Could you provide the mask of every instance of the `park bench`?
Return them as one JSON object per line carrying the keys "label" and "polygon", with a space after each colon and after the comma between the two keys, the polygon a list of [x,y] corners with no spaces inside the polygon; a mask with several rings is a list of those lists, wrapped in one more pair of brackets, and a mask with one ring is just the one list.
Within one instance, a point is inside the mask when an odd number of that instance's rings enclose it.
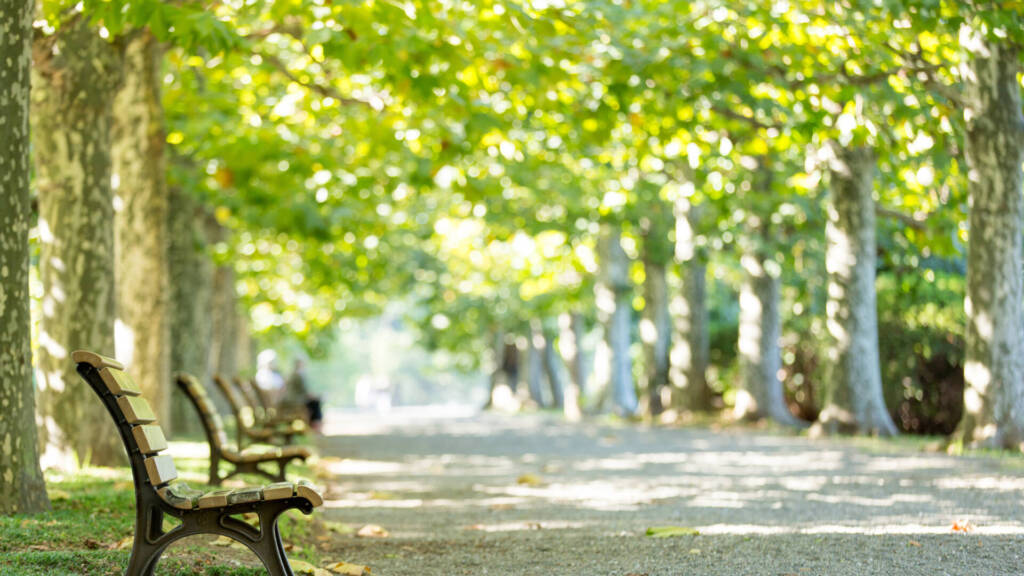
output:
{"label": "park bench", "polygon": [[243,379],[237,376],[232,380],[235,386],[252,407],[256,422],[261,426],[268,427],[295,425],[297,421],[302,425],[298,427],[304,434],[306,430],[305,421],[305,414],[297,415],[293,413],[282,413],[273,406],[266,392],[252,381]]}
{"label": "park bench", "polygon": [[[210,447],[210,484],[218,485],[225,480],[239,473],[249,473],[261,475],[275,482],[285,481],[286,465],[293,460],[304,460],[310,456],[309,450],[303,446],[290,445],[264,448],[252,447],[236,450],[229,446],[226,433],[219,415],[204,386],[189,374],[179,373],[175,378],[176,383],[195,408],[198,414]],[[221,460],[230,464],[234,467],[227,475],[221,476],[219,471]],[[268,471],[262,466],[270,463],[276,464],[276,472]]]}
{"label": "park bench", "polygon": [[[118,361],[82,350],[72,353],[79,373],[101,399],[116,424],[130,461],[136,496],[136,523],[132,549],[126,576],[152,576],[162,554],[169,545],[185,537],[201,534],[225,536],[243,544],[258,556],[271,576],[293,576],[277,524],[281,514],[293,508],[309,514],[323,503],[321,495],[309,484],[282,482],[259,487],[250,487],[204,492],[192,489],[182,482],[175,482],[177,473],[172,457],[159,453],[167,448],[167,442],[150,406],[142,396],[140,390]],[[164,516],[176,517],[181,523],[168,531],[164,530]],[[253,526],[237,517],[244,514],[256,514],[259,525]]]}
{"label": "park bench", "polygon": [[305,430],[305,426],[297,426],[290,422],[275,425],[257,425],[256,415],[256,407],[251,404],[248,405],[226,379],[219,375],[214,375],[213,379],[215,384],[227,401],[235,421],[236,437],[236,443],[240,448],[251,443],[264,443],[291,444],[295,436],[303,434]]}

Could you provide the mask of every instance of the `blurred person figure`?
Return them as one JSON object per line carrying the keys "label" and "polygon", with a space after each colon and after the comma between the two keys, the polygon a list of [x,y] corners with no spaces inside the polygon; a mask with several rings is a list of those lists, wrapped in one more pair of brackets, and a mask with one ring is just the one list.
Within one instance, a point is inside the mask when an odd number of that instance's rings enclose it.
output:
{"label": "blurred person figure", "polygon": [[256,384],[259,388],[270,401],[271,406],[277,406],[281,399],[285,386],[285,380],[282,374],[277,370],[277,355],[275,351],[271,349],[265,349],[258,354],[257,359],[257,370],[254,377]]}
{"label": "blurred person figure", "polygon": [[295,360],[293,370],[285,385],[279,409],[282,413],[289,414],[300,413],[309,424],[310,429],[317,433],[321,433],[322,425],[322,410],[320,398],[310,393],[306,373],[306,360],[300,357]]}

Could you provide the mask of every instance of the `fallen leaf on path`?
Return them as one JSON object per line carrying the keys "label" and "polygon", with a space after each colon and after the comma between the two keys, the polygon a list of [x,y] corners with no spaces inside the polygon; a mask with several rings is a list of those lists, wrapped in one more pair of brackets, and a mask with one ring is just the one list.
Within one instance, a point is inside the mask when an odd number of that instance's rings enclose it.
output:
{"label": "fallen leaf on path", "polygon": [[914,540],[910,540],[908,543],[909,546],[920,547],[922,547],[922,544],[919,542]]}
{"label": "fallen leaf on path", "polygon": [[357,531],[356,536],[366,538],[385,538],[389,536],[388,531],[378,525],[372,524],[364,526]]}
{"label": "fallen leaf on path", "polygon": [[964,534],[972,532],[974,529],[974,525],[970,521],[966,520],[959,520],[952,523],[951,530],[954,532],[964,533]]}
{"label": "fallen leaf on path", "polygon": [[399,499],[397,495],[391,492],[383,491],[371,491],[369,494],[369,498],[372,500],[394,500]]}
{"label": "fallen leaf on path", "polygon": [[689,554],[693,555],[697,555],[701,554],[701,550],[699,549],[694,548],[689,550]]}
{"label": "fallen leaf on path", "polygon": [[128,536],[116,542],[109,547],[115,550],[120,550],[131,549],[133,545],[134,541],[134,536]]}
{"label": "fallen leaf on path", "polygon": [[698,530],[690,527],[674,526],[661,526],[657,527],[649,527],[646,532],[646,536],[657,538],[665,538],[685,536],[693,536],[701,534]]}
{"label": "fallen leaf on path", "polygon": [[103,547],[97,540],[90,538],[86,538],[83,542],[84,547],[87,549],[94,550]]}
{"label": "fallen leaf on path", "polygon": [[544,481],[538,476],[534,474],[525,474],[520,476],[516,480],[517,484],[531,486],[539,486],[544,484]]}
{"label": "fallen leaf on path", "polygon": [[329,571],[312,565],[307,562],[299,560],[290,560],[289,562],[294,573],[298,575],[313,576],[332,576]]}
{"label": "fallen leaf on path", "polygon": [[353,564],[345,562],[338,562],[325,566],[331,572],[346,576],[371,576],[371,570],[368,566]]}

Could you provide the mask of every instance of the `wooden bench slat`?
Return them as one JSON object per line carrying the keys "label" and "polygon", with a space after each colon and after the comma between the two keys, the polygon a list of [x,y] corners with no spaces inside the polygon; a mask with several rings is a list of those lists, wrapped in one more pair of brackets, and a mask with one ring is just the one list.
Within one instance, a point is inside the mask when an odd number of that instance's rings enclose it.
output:
{"label": "wooden bench slat", "polygon": [[157,453],[166,449],[168,445],[161,428],[157,425],[143,425],[132,428],[132,434],[142,453],[146,455]]}
{"label": "wooden bench slat", "polygon": [[288,482],[282,482],[263,486],[263,495],[265,500],[280,500],[290,498],[295,495],[295,487],[294,483]]}
{"label": "wooden bench slat", "polygon": [[227,500],[229,505],[257,502],[261,501],[263,499],[261,487],[248,487],[232,490],[227,496]]}
{"label": "wooden bench slat", "polygon": [[223,489],[207,493],[203,495],[199,498],[198,505],[199,508],[203,509],[224,507],[228,505],[228,496],[234,489]]}
{"label": "wooden bench slat", "polygon": [[144,461],[148,476],[153,486],[159,486],[167,483],[177,478],[177,471],[172,458],[167,455],[156,455],[148,458]]}
{"label": "wooden bench slat", "polygon": [[299,481],[296,487],[296,496],[305,498],[315,507],[320,507],[323,503],[323,498],[317,490],[311,483],[304,481]]}
{"label": "wooden bench slat", "polygon": [[146,400],[141,397],[122,396],[117,399],[118,404],[127,421],[131,424],[149,424],[155,422],[156,418],[152,409]]}
{"label": "wooden bench slat", "polygon": [[220,416],[206,392],[205,387],[194,377],[185,373],[178,373],[177,380],[184,393],[193,399],[200,417],[213,432],[213,441],[217,444],[216,449],[221,450],[225,449],[228,444],[227,436]]}
{"label": "wooden bench slat", "polygon": [[124,370],[125,366],[115,359],[97,354],[93,352],[85,350],[77,350],[72,352],[72,360],[77,363],[86,363],[91,365],[98,370],[107,367],[119,370]]}
{"label": "wooden bench slat", "polygon": [[203,495],[201,491],[195,490],[182,483],[175,483],[160,489],[158,493],[167,503],[176,508],[186,510],[190,510],[196,508],[200,497]]}
{"label": "wooden bench slat", "polygon": [[110,392],[116,396],[141,396],[141,390],[127,372],[113,368],[107,367],[100,370],[100,376]]}

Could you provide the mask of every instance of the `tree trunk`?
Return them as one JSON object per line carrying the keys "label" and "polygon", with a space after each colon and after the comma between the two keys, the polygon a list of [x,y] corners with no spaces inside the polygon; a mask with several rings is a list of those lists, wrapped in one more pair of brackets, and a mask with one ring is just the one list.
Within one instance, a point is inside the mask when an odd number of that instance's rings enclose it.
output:
{"label": "tree trunk", "polygon": [[[749,199],[752,209],[745,224],[748,231],[739,238],[742,251],[741,265],[744,270],[744,278],[739,295],[740,305],[738,348],[742,387],[736,397],[735,412],[737,417],[748,419],[770,418],[786,425],[797,425],[798,421],[789,411],[785,401],[782,383],[778,377],[781,366],[781,352],[779,342],[781,334],[779,269],[772,257],[778,244],[768,218],[763,215],[770,211],[761,199]],[[755,175],[755,192],[767,195],[772,194],[773,176],[770,166],[763,159]]]}
{"label": "tree trunk", "polygon": [[503,370],[505,373],[508,386],[514,394],[517,392],[520,378],[520,357],[518,347],[513,339],[506,341],[504,346],[503,365]]}
{"label": "tree trunk", "polygon": [[230,265],[216,267],[213,274],[212,315],[212,331],[210,351],[210,374],[219,374],[226,377],[232,377],[238,373],[237,354],[237,345],[238,339],[236,331],[237,316],[236,309],[235,279],[234,272]]}
{"label": "tree trunk", "polygon": [[168,201],[165,177],[163,112],[160,97],[160,73],[162,52],[156,39],[148,32],[135,32],[126,41],[124,48],[124,83],[116,98],[113,131],[113,180],[118,207],[115,219],[116,290],[117,306],[116,346],[118,359],[124,363],[154,409],[158,420],[168,433],[173,425],[170,415],[171,396],[168,237]]}
{"label": "tree trunk", "polygon": [[586,384],[587,378],[586,359],[583,347],[583,343],[585,328],[582,314],[575,312],[570,314],[567,325],[563,324],[560,340],[560,351],[562,355],[562,360],[568,364],[570,371],[570,375],[565,384],[563,400],[564,404],[563,412],[568,421],[578,421],[582,418],[581,401],[581,396]]}
{"label": "tree trunk", "polygon": [[5,136],[0,141],[0,221],[0,322],[0,404],[3,416],[0,420],[0,515],[36,513],[50,508],[39,464],[35,412],[35,396],[32,375],[29,275],[30,257],[28,234],[31,223],[31,210],[29,194],[30,164],[29,108],[33,1],[0,0],[0,119],[3,119]]}
{"label": "tree trunk", "polygon": [[1021,264],[1022,258],[1022,163],[1024,159],[1024,120],[1021,113],[1021,89],[1017,79],[1020,69],[1018,55],[1007,42],[997,43],[984,39],[981,33],[964,30],[960,35],[969,39],[965,46],[969,54],[965,78],[967,107],[965,114],[967,128],[966,147],[969,170],[969,230],[967,291],[965,305],[968,324],[966,341],[964,411],[958,434],[968,445],[1020,449],[1024,443],[1024,323]]}
{"label": "tree trunk", "polygon": [[493,364],[490,371],[489,380],[489,391],[488,398],[483,408],[485,411],[494,408],[495,396],[503,382],[504,352],[505,348],[504,333],[500,328],[492,328],[491,333]]}
{"label": "tree trunk", "polygon": [[841,148],[837,146],[831,171],[832,193],[826,229],[826,266],[828,273],[827,327],[831,338],[827,357],[830,365],[825,387],[825,405],[819,416],[816,430],[827,433],[865,433],[894,436],[898,432],[886,408],[883,395],[878,344],[878,329],[875,285],[876,255],[875,203],[872,194],[876,158],[871,148]]}
{"label": "tree trunk", "polygon": [[552,404],[557,408],[566,410],[565,395],[566,387],[564,372],[564,366],[555,344],[557,336],[557,318],[548,318],[542,323],[541,332],[543,340],[543,356],[544,370],[547,377],[552,398]]}
{"label": "tree trunk", "polygon": [[528,339],[529,343],[527,350],[527,385],[530,398],[540,407],[546,407],[548,404],[545,399],[541,384],[543,373],[543,337],[538,330],[531,329]]}
{"label": "tree trunk", "polygon": [[670,311],[674,330],[672,341],[670,364],[670,379],[673,389],[673,403],[678,410],[706,411],[711,409],[712,394],[707,382],[706,374],[709,360],[709,321],[706,300],[706,268],[696,249],[695,223],[698,217],[696,210],[685,197],[676,202],[676,235],[675,258],[679,265],[681,291],[672,299]]}
{"label": "tree trunk", "polygon": [[38,358],[40,435],[44,463],[68,466],[71,458],[98,465],[120,464],[125,459],[119,438],[102,404],[78,375],[69,354],[78,348],[114,355],[114,214],[112,202],[110,150],[113,100],[120,83],[121,63],[117,49],[99,36],[97,30],[80,17],[63,24],[56,34],[37,38],[34,44],[33,103],[35,162],[39,195],[40,276],[44,289]]}
{"label": "tree trunk", "polygon": [[[182,371],[192,374],[204,382],[210,382],[209,374],[212,327],[210,311],[212,302],[213,263],[205,253],[206,238],[204,228],[200,224],[205,217],[204,211],[190,196],[179,189],[172,188],[169,192],[172,207],[168,213],[169,243],[169,276],[175,280],[169,283],[170,315],[170,368],[172,372]],[[175,385],[171,393],[171,421],[176,434],[199,434],[201,429],[188,398]]]}
{"label": "tree trunk", "polygon": [[621,415],[632,416],[637,412],[638,404],[633,378],[631,353],[632,321],[632,287],[629,276],[629,259],[620,243],[620,233],[616,228],[607,227],[602,237],[601,261],[603,282],[598,288],[598,306],[605,314],[607,319],[606,334],[610,355],[610,386],[616,412]]}
{"label": "tree trunk", "polygon": [[670,316],[666,267],[664,263],[655,261],[648,257],[644,260],[645,274],[645,288],[644,330],[640,331],[644,344],[646,363],[645,369],[647,404],[649,415],[658,416],[664,409],[661,393],[669,384],[669,374],[672,320]]}

